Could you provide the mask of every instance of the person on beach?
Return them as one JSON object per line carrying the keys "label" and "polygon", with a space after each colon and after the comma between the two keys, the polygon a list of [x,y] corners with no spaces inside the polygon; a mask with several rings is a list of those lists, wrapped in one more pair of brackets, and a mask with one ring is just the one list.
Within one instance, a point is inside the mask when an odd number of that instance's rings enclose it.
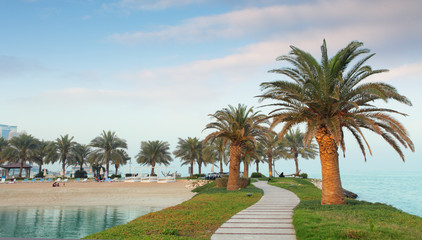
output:
{"label": "person on beach", "polygon": [[54,182],[52,186],[53,187],[59,187],[60,186],[58,182]]}

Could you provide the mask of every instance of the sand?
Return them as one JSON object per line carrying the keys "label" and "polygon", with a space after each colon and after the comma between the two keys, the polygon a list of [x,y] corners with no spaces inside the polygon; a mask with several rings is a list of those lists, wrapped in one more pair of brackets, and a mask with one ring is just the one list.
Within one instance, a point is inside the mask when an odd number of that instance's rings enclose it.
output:
{"label": "sand", "polygon": [[90,182],[86,183],[76,182],[67,182],[64,188],[63,186],[53,188],[51,183],[28,183],[0,184],[0,207],[17,206],[24,206],[28,207],[37,206],[137,206],[135,205],[163,208],[176,205],[191,198],[194,194],[185,187],[186,182],[182,179],[174,183],[142,183],[138,182],[134,183],[116,182],[109,183],[105,182]]}

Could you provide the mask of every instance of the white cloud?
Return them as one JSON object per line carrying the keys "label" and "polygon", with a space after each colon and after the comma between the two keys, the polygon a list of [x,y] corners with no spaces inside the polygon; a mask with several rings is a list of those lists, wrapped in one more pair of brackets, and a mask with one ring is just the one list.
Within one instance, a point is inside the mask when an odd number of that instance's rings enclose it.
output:
{"label": "white cloud", "polygon": [[[376,30],[381,29],[390,37],[405,33],[420,36],[422,26],[418,23],[422,21],[419,12],[421,2],[411,0],[398,2],[394,1],[335,1],[321,0],[316,2],[297,5],[282,5],[260,8],[251,8],[230,12],[225,14],[200,17],[189,19],[179,25],[165,26],[156,31],[148,32],[144,31],[112,34],[109,38],[122,43],[133,43],[151,40],[172,40],[197,42],[220,39],[229,39],[247,37],[261,39],[266,39],[283,36],[286,32],[310,30],[318,28],[322,31],[340,27],[344,29],[355,29],[360,28]],[[368,32],[373,35],[377,34]]]}

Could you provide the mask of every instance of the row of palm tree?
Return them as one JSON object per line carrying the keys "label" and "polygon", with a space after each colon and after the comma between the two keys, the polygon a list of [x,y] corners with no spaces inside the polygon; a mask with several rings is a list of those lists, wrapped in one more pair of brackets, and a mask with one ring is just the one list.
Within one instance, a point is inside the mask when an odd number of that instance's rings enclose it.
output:
{"label": "row of palm tree", "polygon": [[109,172],[109,165],[111,161],[115,165],[117,174],[118,167],[127,163],[130,158],[126,152],[127,145],[125,140],[118,138],[115,132],[108,131],[108,132],[103,131],[101,135],[92,140],[89,145],[80,144],[74,141],[74,137],[67,135],[61,136],[54,141],[48,141],[40,140],[28,134],[22,134],[7,141],[0,137],[0,154],[2,162],[19,162],[20,166],[19,177],[22,177],[22,170],[25,162],[37,163],[41,174],[43,164],[59,162],[62,164],[62,172],[63,176],[67,165],[79,165],[81,171],[84,164],[89,163],[92,165],[106,165],[106,171]]}
{"label": "row of palm tree", "polygon": [[[239,186],[239,169],[242,153],[247,152],[251,145],[257,149],[257,139],[267,136],[264,142],[269,164],[269,172],[272,173],[271,164],[273,156],[282,156],[277,153],[279,140],[286,136],[286,141],[294,142],[299,141],[304,144],[299,148],[290,145],[290,157],[296,159],[300,155],[305,158],[313,156],[312,140],[315,139],[318,144],[322,173],[322,191],[321,204],[346,204],[343,196],[339,171],[338,148],[340,147],[344,156],[345,150],[344,131],[348,130],[356,140],[366,161],[366,145],[371,155],[371,150],[362,132],[363,128],[379,135],[393,147],[404,161],[404,155],[399,145],[414,151],[414,146],[404,126],[390,114],[407,115],[392,109],[375,107],[372,103],[376,100],[394,100],[411,106],[411,101],[401,94],[391,85],[380,82],[364,82],[367,78],[375,74],[381,73],[388,70],[373,70],[366,62],[375,55],[367,49],[362,48],[363,43],[354,41],[336,53],[333,58],[328,57],[325,39],[321,47],[322,59],[320,63],[310,54],[292,45],[290,54],[281,56],[276,59],[287,63],[291,65],[269,71],[280,74],[290,79],[261,83],[263,94],[258,96],[261,101],[268,100],[273,102],[264,106],[273,108],[267,117],[247,107],[239,104],[237,108],[230,106],[210,115],[214,121],[206,125],[206,129],[216,130],[206,137],[205,142],[209,140],[221,139],[230,144],[230,170],[227,190],[237,190]],[[277,136],[270,133],[262,125],[271,118],[270,130],[279,125],[283,125]],[[292,135],[292,129],[299,124],[304,124],[306,129],[304,134],[296,137]]]}

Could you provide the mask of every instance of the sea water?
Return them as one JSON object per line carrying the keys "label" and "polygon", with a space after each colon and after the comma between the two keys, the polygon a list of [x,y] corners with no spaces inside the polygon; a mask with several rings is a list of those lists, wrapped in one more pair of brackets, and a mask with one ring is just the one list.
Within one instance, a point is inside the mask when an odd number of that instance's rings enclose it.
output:
{"label": "sea water", "polygon": [[33,238],[81,238],[87,235],[101,231],[117,225],[124,224],[135,218],[151,212],[161,210],[159,208],[136,206],[132,207],[122,206],[93,206],[88,207],[0,207],[0,237]]}
{"label": "sea water", "polygon": [[[407,172],[403,173],[393,172],[361,172],[357,173],[341,173],[341,179],[343,188],[358,194],[358,200],[362,200],[370,202],[376,202],[385,203],[408,213],[422,217],[422,172]],[[321,174],[310,174],[309,177],[314,178],[321,178]]]}

